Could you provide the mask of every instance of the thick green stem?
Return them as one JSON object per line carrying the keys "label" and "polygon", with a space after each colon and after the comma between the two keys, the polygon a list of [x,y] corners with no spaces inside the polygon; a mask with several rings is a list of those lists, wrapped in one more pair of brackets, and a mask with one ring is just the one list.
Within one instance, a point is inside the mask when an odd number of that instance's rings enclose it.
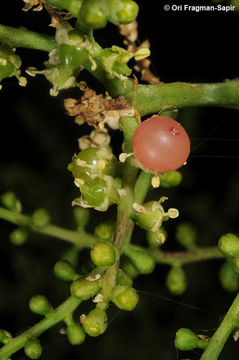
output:
{"label": "thick green stem", "polygon": [[126,94],[125,93],[126,98],[132,102],[133,106],[135,106],[141,115],[145,115],[157,112],[161,110],[168,110],[196,106],[216,106],[239,107],[239,79],[234,79],[236,80],[221,82],[223,83],[201,84],[180,83],[182,82],[156,85],[139,85],[136,91],[132,91]]}
{"label": "thick green stem", "polygon": [[6,209],[1,207],[0,208],[0,218],[6,220],[19,226],[28,226],[32,231],[57,238],[66,241],[75,245],[78,249],[85,248],[89,248],[97,241],[96,237],[83,231],[84,230],[78,231],[74,231],[66,229],[53,225],[48,225],[42,228],[38,228],[32,225],[32,221],[30,216],[23,215]]}
{"label": "thick green stem", "polygon": [[183,251],[175,252],[165,252],[158,249],[149,249],[149,253],[154,259],[157,263],[170,265],[172,266],[179,265],[183,265],[195,262],[207,260],[212,259],[218,259],[223,258],[223,256],[218,249],[218,247],[207,247],[199,248],[199,247],[192,250]]}
{"label": "thick green stem", "polygon": [[[129,79],[122,81],[116,78],[109,79],[99,63],[100,52],[99,49],[92,55],[97,64],[96,70],[92,70],[92,62],[87,59],[83,65],[94,76],[100,81],[111,96],[118,96],[123,95],[138,111],[142,115],[147,115],[161,111],[194,106],[219,106],[235,108],[239,108],[239,79],[219,83],[201,84],[180,83],[182,82],[154,85],[139,85],[135,88],[133,79]],[[56,43],[54,37],[49,35],[41,34],[22,28],[16,28],[0,25],[0,40],[14,47],[22,47],[50,51],[56,47]]]}
{"label": "thick green stem", "polygon": [[81,302],[82,301],[71,296],[48,316],[22,334],[14,338],[10,339],[8,343],[0,349],[0,360],[6,360],[10,358],[10,356],[25,346],[30,339],[35,338],[39,336],[48,329],[63,320],[66,316],[74,311],[78,307]]}
{"label": "thick green stem", "polygon": [[239,292],[236,297],[224,318],[217,330],[209,341],[207,347],[202,356],[199,360],[217,360],[228,338],[234,329],[238,327],[239,325]]}
{"label": "thick green stem", "polygon": [[25,28],[16,28],[8,26],[2,25],[0,23],[0,41],[6,43],[12,47],[21,47],[35,49],[44,51],[49,52],[56,47],[56,42],[54,37],[52,36],[31,31]]}

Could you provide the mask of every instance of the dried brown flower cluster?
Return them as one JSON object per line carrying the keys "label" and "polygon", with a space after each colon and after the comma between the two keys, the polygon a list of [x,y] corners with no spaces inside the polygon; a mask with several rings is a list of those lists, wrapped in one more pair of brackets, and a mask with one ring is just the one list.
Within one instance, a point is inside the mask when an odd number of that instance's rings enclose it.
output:
{"label": "dried brown flower cluster", "polygon": [[87,88],[84,93],[80,100],[69,98],[64,100],[64,105],[68,115],[75,116],[75,121],[78,125],[82,125],[83,123],[87,123],[92,126],[96,129],[102,129],[106,123],[111,129],[116,129],[120,128],[120,118],[123,116],[133,116],[135,113],[134,109],[128,105],[122,97],[112,98],[108,94],[105,98],[102,94],[97,95],[96,92],[89,88]]}

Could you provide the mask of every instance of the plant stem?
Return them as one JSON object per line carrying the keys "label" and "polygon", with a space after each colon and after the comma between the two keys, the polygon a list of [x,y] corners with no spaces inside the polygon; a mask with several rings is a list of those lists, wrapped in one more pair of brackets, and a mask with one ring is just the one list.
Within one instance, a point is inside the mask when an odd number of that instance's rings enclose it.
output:
{"label": "plant stem", "polygon": [[[139,85],[135,88],[133,79],[128,79],[124,82],[117,78],[109,79],[104,71],[99,64],[99,59],[101,52],[97,50],[93,55],[93,57],[97,64],[96,70],[92,70],[92,62],[87,59],[83,65],[90,73],[100,81],[111,96],[118,96],[123,95],[138,111],[142,116],[158,112],[164,110],[170,110],[180,108],[195,106],[219,106],[235,108],[239,108],[239,79],[219,83],[203,84],[193,84],[180,82],[155,85]],[[44,34],[40,34],[23,28],[15,28],[3,25],[0,25],[0,40],[14,47],[22,47],[48,51],[53,50],[56,46],[55,37]]]}
{"label": "plant stem", "polygon": [[14,338],[10,339],[8,343],[0,349],[0,360],[7,360],[14,353],[25,346],[30,339],[36,338],[48,329],[64,319],[67,315],[71,313],[78,307],[82,300],[77,299],[72,296],[71,295],[68,299],[57,308],[50,313],[50,315],[45,318],[35,325],[20,335]]}
{"label": "plant stem", "polygon": [[8,26],[2,25],[0,23],[0,39],[3,43],[7,43],[10,47],[21,47],[35,49],[49,52],[56,47],[56,42],[54,37],[49,35],[37,33],[38,32],[31,31],[25,28],[16,28]]}
{"label": "plant stem", "polygon": [[220,325],[208,343],[206,349],[203,354],[200,360],[217,360],[228,338],[234,329],[239,326],[239,293],[238,293],[232,304]]}
{"label": "plant stem", "polygon": [[196,106],[214,106],[239,107],[239,79],[234,79],[236,80],[226,81],[221,83],[201,84],[193,84],[180,82],[156,85],[139,85],[136,91],[131,91],[124,96],[133,103],[131,104],[136,107],[141,116],[149,114],[155,113],[161,110],[168,110]]}
{"label": "plant stem", "polygon": [[89,248],[97,241],[96,237],[92,235],[85,232],[84,230],[76,231],[66,229],[53,225],[48,225],[42,228],[38,228],[32,225],[31,217],[26,215],[19,214],[19,213],[8,210],[4,208],[0,207],[0,218],[6,220],[19,226],[28,226],[31,230],[35,232],[53,237],[66,241],[75,245],[79,249],[85,248]]}
{"label": "plant stem", "polygon": [[216,247],[204,247],[200,248],[198,247],[192,250],[183,251],[175,252],[165,252],[158,249],[149,249],[148,251],[149,253],[154,259],[157,263],[171,265],[184,265],[190,263],[207,260],[212,259],[219,259],[223,258],[223,256],[218,249],[218,247],[214,246]]}

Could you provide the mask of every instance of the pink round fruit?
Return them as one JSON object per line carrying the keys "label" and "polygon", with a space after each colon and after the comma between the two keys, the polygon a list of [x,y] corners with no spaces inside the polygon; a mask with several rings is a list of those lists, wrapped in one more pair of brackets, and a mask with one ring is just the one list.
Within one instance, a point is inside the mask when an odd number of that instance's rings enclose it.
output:
{"label": "pink round fruit", "polygon": [[190,152],[190,141],[187,133],[183,127],[176,120],[163,116],[153,116],[140,124],[135,131],[133,137],[132,142],[134,154],[141,164],[148,169],[160,172],[166,172],[175,170],[179,168],[184,164],[188,157]]}

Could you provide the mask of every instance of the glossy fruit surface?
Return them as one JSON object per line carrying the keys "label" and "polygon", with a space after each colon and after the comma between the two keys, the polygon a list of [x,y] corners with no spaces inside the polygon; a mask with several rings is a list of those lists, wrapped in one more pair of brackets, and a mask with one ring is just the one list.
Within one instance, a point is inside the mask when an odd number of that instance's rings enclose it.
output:
{"label": "glossy fruit surface", "polygon": [[186,161],[190,152],[190,140],[184,128],[176,121],[170,118],[162,116],[154,116],[144,121],[139,125],[134,133],[132,141],[133,149],[135,157],[138,159],[143,166],[151,170],[162,172],[172,171],[181,167]]}

